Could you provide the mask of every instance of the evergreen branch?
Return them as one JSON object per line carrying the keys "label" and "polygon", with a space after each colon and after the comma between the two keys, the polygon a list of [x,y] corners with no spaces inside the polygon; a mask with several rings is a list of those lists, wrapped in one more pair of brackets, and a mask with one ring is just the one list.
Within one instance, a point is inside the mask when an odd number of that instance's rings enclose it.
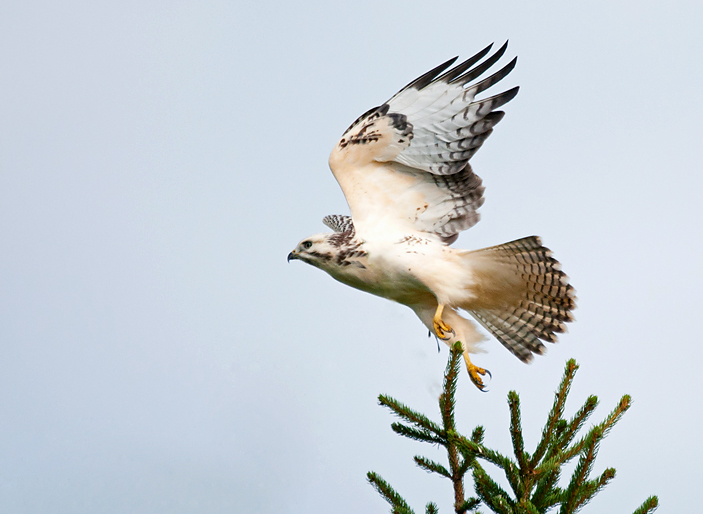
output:
{"label": "evergreen branch", "polygon": [[543,514],[528,500],[523,499],[516,505],[515,510],[516,514]]}
{"label": "evergreen branch", "polygon": [[462,514],[466,511],[476,509],[480,505],[481,501],[477,498],[469,498],[463,502],[463,503],[456,511],[457,514]]}
{"label": "evergreen branch", "polygon": [[543,511],[555,505],[559,502],[562,496],[562,490],[556,486],[561,475],[561,464],[558,464],[554,469],[546,473],[538,479],[536,487],[531,499],[532,503]]}
{"label": "evergreen branch", "polygon": [[509,473],[508,469],[505,470],[516,497],[517,498],[524,498],[531,488],[529,481],[529,477],[531,469],[529,458],[524,449],[524,441],[522,432],[521,421],[520,402],[518,394],[514,391],[510,391],[508,395],[508,401],[510,412],[510,432],[513,445],[513,449],[519,466],[519,476],[514,476],[514,473]]}
{"label": "evergreen branch", "polygon": [[567,463],[576,456],[582,453],[584,447],[588,445],[593,431],[597,427],[603,428],[609,420],[607,418],[605,421],[595,427],[593,427],[589,433],[584,436],[571,446],[565,449],[560,449],[555,446],[552,451],[549,452],[550,456],[548,460],[545,461],[543,465],[553,465],[554,462],[558,462],[562,465]]}
{"label": "evergreen branch", "polygon": [[569,514],[575,512],[583,503],[585,499],[583,488],[586,480],[592,468],[598,449],[598,444],[602,438],[604,433],[603,428],[596,426],[588,434],[584,450],[570,481],[569,485],[565,492],[560,514]]}
{"label": "evergreen branch", "polygon": [[489,477],[480,465],[476,464],[474,468],[473,476],[474,480],[475,490],[481,500],[490,508],[495,512],[502,514],[513,514],[515,503],[504,490]]}
{"label": "evergreen branch", "polygon": [[[518,466],[514,461],[496,451],[491,450],[480,444],[475,443],[461,436],[456,442],[465,459],[480,457],[494,464],[503,470],[516,497],[521,497],[523,489]],[[476,462],[474,468],[480,467]]]}
{"label": "evergreen branch", "polygon": [[563,434],[559,437],[559,441],[561,448],[564,448],[570,444],[576,434],[587,420],[598,405],[598,398],[594,395],[590,395],[579,411],[575,414],[569,422]]}
{"label": "evergreen branch", "polygon": [[422,468],[429,472],[433,472],[443,476],[450,479],[453,478],[451,474],[445,467],[438,463],[421,456],[415,456],[414,459],[417,465]]}
{"label": "evergreen branch", "polygon": [[450,358],[445,371],[443,387],[443,392],[440,396],[439,401],[441,413],[445,431],[454,430],[454,421],[455,399],[457,384],[457,380],[460,370],[459,366],[460,360],[463,350],[461,343],[457,342],[451,349]]}
{"label": "evergreen branch", "polygon": [[484,427],[479,425],[473,431],[471,437],[471,441],[478,444],[482,444],[484,437]]}
{"label": "evergreen branch", "polygon": [[658,506],[658,496],[652,496],[648,497],[639,508],[635,510],[633,514],[648,514],[655,511]]}
{"label": "evergreen branch", "polygon": [[422,414],[415,411],[391,397],[386,395],[379,395],[378,400],[380,405],[384,406],[392,410],[398,416],[405,419],[426,430],[433,432],[439,436],[443,436],[443,431],[438,425]]}
{"label": "evergreen branch", "polygon": [[[598,398],[591,395],[570,420],[563,419],[565,404],[578,366],[573,359],[568,361],[559,388],[555,393],[554,402],[535,452],[531,455],[526,451],[521,422],[520,397],[514,390],[509,393],[510,431],[516,461],[484,446],[484,427],[476,426],[469,439],[458,433],[455,427],[456,392],[462,352],[461,343],[453,345],[444,376],[443,391],[439,399],[441,426],[390,397],[379,395],[379,403],[391,409],[396,415],[410,422],[410,426],[397,422],[392,423],[392,429],[400,435],[416,440],[445,446],[448,456],[448,467],[420,455],[413,458],[420,468],[450,479],[454,489],[454,509],[457,514],[464,514],[477,508],[482,502],[493,512],[501,514],[543,514],[559,505],[561,514],[573,514],[594,498],[615,476],[614,468],[606,469],[598,478],[589,480],[601,441],[631,406],[631,398],[626,394],[602,422],[592,427],[584,437],[574,440],[598,405]],[[375,473],[367,473],[368,480],[391,506],[392,514],[414,514],[407,503],[391,486]],[[484,470],[479,459],[492,463],[503,470],[514,495],[501,488]],[[562,467],[576,456],[580,457],[566,489],[559,488]],[[465,499],[463,479],[470,468],[473,469],[474,488],[478,497]],[[652,495],[633,514],[649,514],[658,507],[658,498]],[[437,505],[431,502],[426,505],[425,514],[438,514]]]}
{"label": "evergreen branch", "polygon": [[438,437],[426,430],[418,429],[404,425],[397,422],[391,424],[392,430],[398,434],[418,441],[446,446],[447,443],[445,439]]}
{"label": "evergreen branch", "polygon": [[538,467],[534,469],[534,473],[541,478],[540,480],[544,479],[543,475],[549,475],[550,473],[559,472],[560,468],[582,452],[584,447],[589,442],[590,432],[565,451],[555,451],[554,453],[550,451],[550,456],[541,463]]}
{"label": "evergreen branch", "polygon": [[450,477],[452,481],[454,492],[454,505],[457,512],[465,501],[463,479],[464,473],[459,473],[462,467],[457,446],[457,435],[455,431],[455,420],[454,416],[456,391],[460,369],[460,359],[463,352],[463,347],[460,342],[456,342],[451,349],[450,358],[445,371],[443,391],[439,399],[440,410],[442,416],[444,433],[447,441],[446,445],[450,470]]}
{"label": "evergreen branch", "polygon": [[589,444],[591,433],[590,432],[584,436],[576,443],[575,443],[564,451],[559,453],[554,457],[561,460],[562,464],[566,464],[567,463],[576,456],[582,453],[585,447]]}
{"label": "evergreen branch", "polygon": [[457,474],[463,478],[463,477],[475,461],[475,457],[469,456],[464,456],[463,460],[457,470]]}
{"label": "evergreen branch", "polygon": [[392,507],[391,514],[415,514],[402,497],[384,480],[377,474],[373,472],[367,472],[367,479]]}
{"label": "evergreen branch", "polygon": [[532,493],[531,502],[544,512],[549,508],[555,505],[560,501],[562,494],[562,490],[556,486],[561,475],[561,467],[563,464],[559,459],[551,459],[542,463],[539,467],[534,470],[534,474],[538,477],[534,493]]}
{"label": "evergreen branch", "polygon": [[566,431],[568,427],[566,420],[560,418],[556,424],[554,434],[556,438],[559,438],[563,436]]}
{"label": "evergreen branch", "polygon": [[577,509],[578,509],[585,505],[613,479],[616,473],[614,468],[607,468],[598,479],[586,482],[583,487],[580,496]]}
{"label": "evergreen branch", "polygon": [[463,480],[464,474],[459,471],[463,466],[459,462],[459,451],[456,444],[457,434],[453,431],[447,430],[447,450],[451,473],[451,478],[453,486],[455,499],[455,511],[457,511],[464,501],[464,489]]}
{"label": "evergreen branch", "polygon": [[565,462],[565,457],[568,454],[561,452],[554,456],[544,460],[533,472],[541,479],[543,475],[554,472],[554,471],[558,471]]}
{"label": "evergreen branch", "polygon": [[[616,423],[620,420],[623,414],[628,410],[631,405],[631,401],[629,395],[625,395],[621,399],[618,405],[609,415],[605,420],[595,427],[585,436],[565,451],[555,454],[553,458],[565,464],[574,457],[582,452],[584,447],[589,444],[590,439],[594,429],[598,428],[602,430],[601,439],[605,437]],[[565,433],[564,438],[567,438]]]}
{"label": "evergreen branch", "polygon": [[465,457],[474,455],[488,461],[505,470],[517,467],[516,463],[507,457],[493,450],[487,448],[481,444],[478,444],[463,437],[459,436],[457,440],[457,445]]}
{"label": "evergreen branch", "polygon": [[630,395],[624,395],[621,399],[619,403],[616,407],[610,414],[601,424],[603,431],[603,437],[607,436],[612,428],[622,417],[626,411],[630,408],[632,403]]}
{"label": "evergreen branch", "polygon": [[555,426],[553,435],[549,444],[549,448],[546,452],[546,457],[551,459],[556,455],[563,451],[566,446],[564,437],[568,429],[568,425],[567,421],[563,419],[559,419]]}
{"label": "evergreen branch", "polygon": [[539,462],[550,445],[555,434],[555,428],[562,417],[566,399],[578,367],[574,359],[570,359],[566,364],[565,372],[559,387],[555,394],[555,399],[554,403],[542,432],[542,437],[532,457],[531,464],[533,468]]}
{"label": "evergreen branch", "polygon": [[427,504],[426,509],[426,514],[438,514],[438,508],[436,504],[432,502],[431,502]]}
{"label": "evergreen branch", "polygon": [[533,502],[540,512],[545,512],[560,503],[563,497],[563,489],[556,487],[554,487],[549,494],[547,494],[541,498],[539,503]]}
{"label": "evergreen branch", "polygon": [[518,466],[511,461],[503,470],[516,498],[523,498],[527,489],[524,480],[520,473]]}
{"label": "evergreen branch", "polygon": [[[580,488],[585,487],[585,480],[590,472],[600,442],[609,432],[631,405],[630,395],[624,395],[616,407],[603,422],[596,426],[584,437],[564,452],[554,457],[564,464],[581,452],[582,456],[573,475],[570,483],[565,492],[565,501],[562,505],[562,512],[573,512],[585,504],[593,495],[588,496],[584,490],[579,492]],[[571,510],[563,510],[566,505]],[[587,401],[584,408],[590,403]]]}
{"label": "evergreen branch", "polygon": [[[572,454],[562,452],[555,446],[548,452],[548,456],[532,471],[537,478],[536,488],[532,496],[531,501],[543,511],[553,506],[561,500],[563,491],[557,485],[561,475],[561,469],[563,465],[580,452],[580,448]],[[557,424],[557,435],[556,439],[559,440],[559,427],[566,427],[566,422]]]}
{"label": "evergreen branch", "polygon": [[512,460],[495,451],[488,449],[481,445],[477,445],[472,442],[464,440],[462,443],[467,443],[463,446],[471,446],[476,447],[474,461],[474,470],[481,467],[476,463],[476,457],[481,457],[485,460],[494,464],[502,469],[516,498],[521,498],[524,496],[525,488],[518,464]]}

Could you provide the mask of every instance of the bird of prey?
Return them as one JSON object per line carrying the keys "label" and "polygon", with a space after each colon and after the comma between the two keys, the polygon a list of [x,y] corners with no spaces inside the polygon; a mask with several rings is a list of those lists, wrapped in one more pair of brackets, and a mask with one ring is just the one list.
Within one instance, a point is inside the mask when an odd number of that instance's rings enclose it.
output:
{"label": "bird of prey", "polygon": [[505,114],[498,109],[516,96],[518,87],[479,100],[477,96],[504,78],[515,66],[516,58],[488,77],[480,78],[504,55],[507,43],[489,57],[491,45],[454,67],[455,57],[414,80],[386,102],[364,113],[346,130],[330,154],[329,165],[346,198],[352,216],[327,215],[322,222],[334,231],[304,238],[288,256],[318,267],[344,284],[410,307],[431,332],[451,345],[460,340],[471,381],[482,391],[487,370],[473,364],[469,357],[484,338],[473,323],[460,315],[459,309],[467,312],[524,363],[546,350],[542,341],[554,342],[572,317],[575,301],[574,290],[551,253],[536,235],[484,249],[470,251],[450,247],[462,231],[479,222],[478,209],[484,201],[482,181],[472,170],[469,161]]}

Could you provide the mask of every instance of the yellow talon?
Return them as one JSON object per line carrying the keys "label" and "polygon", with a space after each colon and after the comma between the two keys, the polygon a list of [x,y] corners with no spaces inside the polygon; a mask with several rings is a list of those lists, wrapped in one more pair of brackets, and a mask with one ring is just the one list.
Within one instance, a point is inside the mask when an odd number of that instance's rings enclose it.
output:
{"label": "yellow talon", "polygon": [[451,336],[455,334],[454,330],[444,322],[441,318],[444,307],[444,304],[439,304],[437,308],[436,312],[433,318],[433,327],[435,332],[439,338],[445,341],[449,340]]}
{"label": "yellow talon", "polygon": [[469,375],[471,380],[478,389],[482,391],[486,390],[481,376],[485,376],[486,374],[490,377],[492,376],[490,371],[479,367],[473,364],[466,353],[464,353],[464,357]]}

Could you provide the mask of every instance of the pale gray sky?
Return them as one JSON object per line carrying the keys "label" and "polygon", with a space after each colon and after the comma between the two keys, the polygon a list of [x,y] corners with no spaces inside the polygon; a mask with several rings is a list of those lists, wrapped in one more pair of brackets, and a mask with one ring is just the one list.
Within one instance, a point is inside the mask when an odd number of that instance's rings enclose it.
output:
{"label": "pale gray sky", "polygon": [[449,513],[451,485],[416,468],[411,457],[431,450],[392,434],[390,414],[376,405],[376,395],[385,392],[433,416],[446,358],[410,310],[340,285],[318,270],[284,259],[300,238],[322,230],[321,217],[348,209],[327,165],[329,150],[357,115],[382,102],[415,77],[456,54],[466,58],[491,42],[511,41],[504,62],[518,54],[518,68],[501,84],[522,89],[505,109],[508,114],[472,162],[487,187],[482,222],[461,236],[456,246],[475,249],[538,233],[563,263],[579,295],[577,319],[560,343],[526,367],[492,339],[475,362],[494,372],[489,394],[480,394],[464,375],[460,384],[458,422],[465,432],[483,423],[488,444],[509,452],[507,390],[521,392],[528,445],[536,442],[566,360],[573,356],[582,366],[573,389],[570,413],[592,392],[603,400],[594,420],[603,419],[624,392],[633,395],[635,405],[602,446],[596,472],[614,465],[619,476],[584,512],[630,512],[652,493],[659,494],[663,512],[686,512],[697,499],[703,414],[699,298],[703,283],[700,199],[701,179],[703,9],[700,2],[382,2],[5,2],[0,17],[0,412],[0,511],[16,513],[208,513],[387,512],[387,506],[364,479],[370,469],[389,480],[420,511],[429,499]]}

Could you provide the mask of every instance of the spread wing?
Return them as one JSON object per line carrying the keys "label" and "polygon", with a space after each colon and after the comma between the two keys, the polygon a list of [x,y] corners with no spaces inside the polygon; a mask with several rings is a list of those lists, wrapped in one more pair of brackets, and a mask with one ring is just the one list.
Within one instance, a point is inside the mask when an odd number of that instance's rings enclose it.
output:
{"label": "spread wing", "polygon": [[476,96],[502,79],[515,67],[516,59],[483,80],[475,81],[504,55],[507,43],[481,63],[490,50],[491,45],[467,60],[453,67],[455,57],[413,81],[382,105],[366,112],[347,129],[333,150],[330,159],[330,168],[345,194],[357,231],[363,231],[382,224],[400,231],[418,231],[435,234],[448,244],[458,238],[458,233],[471,227],[479,220],[478,208],[482,205],[484,189],[480,178],[474,174],[468,162],[505,114],[495,110],[512,99],[519,92],[517,87],[491,97],[478,100]]}

